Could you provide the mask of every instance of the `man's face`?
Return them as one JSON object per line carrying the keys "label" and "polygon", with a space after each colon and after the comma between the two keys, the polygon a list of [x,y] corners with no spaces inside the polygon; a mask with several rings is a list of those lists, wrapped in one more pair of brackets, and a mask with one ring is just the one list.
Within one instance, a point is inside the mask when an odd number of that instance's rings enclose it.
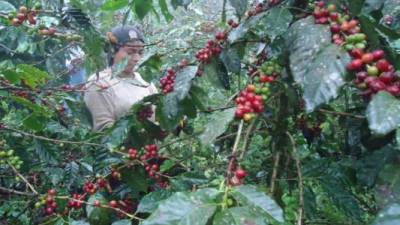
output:
{"label": "man's face", "polygon": [[144,49],[144,44],[140,41],[132,41],[125,43],[118,51],[114,57],[114,64],[116,64],[120,62],[126,57],[128,57],[128,63],[124,71],[122,72],[126,75],[128,75],[132,73],[135,66],[139,61],[143,55]]}

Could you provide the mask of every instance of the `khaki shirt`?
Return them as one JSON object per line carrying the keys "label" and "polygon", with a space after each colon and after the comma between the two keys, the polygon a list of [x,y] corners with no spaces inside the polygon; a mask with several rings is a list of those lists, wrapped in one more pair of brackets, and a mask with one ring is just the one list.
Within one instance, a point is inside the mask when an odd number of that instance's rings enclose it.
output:
{"label": "khaki shirt", "polygon": [[158,92],[155,86],[143,80],[139,73],[135,73],[134,78],[124,78],[116,77],[112,78],[112,73],[111,68],[107,68],[107,69],[99,73],[98,79],[96,74],[89,77],[84,95],[84,101],[92,116],[93,126],[93,131],[100,131],[108,127],[112,126],[114,122],[123,116],[129,111],[133,104],[137,103],[145,97],[154,94]]}

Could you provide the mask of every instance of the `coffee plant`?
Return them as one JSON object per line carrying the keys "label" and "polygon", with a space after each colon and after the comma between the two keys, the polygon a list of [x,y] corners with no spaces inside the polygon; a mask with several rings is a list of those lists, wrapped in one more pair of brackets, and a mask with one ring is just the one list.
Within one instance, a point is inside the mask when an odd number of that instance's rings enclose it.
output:
{"label": "coffee plant", "polygon": [[[356,224],[391,225],[400,224],[400,0],[221,0],[162,0],[40,1],[0,0],[0,224],[91,225],[178,225],[317,224]],[[132,107],[127,115],[117,120],[112,127],[100,132],[91,132],[91,119],[82,99],[87,78],[105,69],[115,38],[108,30],[122,24],[137,24],[145,34],[145,54],[136,69],[144,79],[155,84],[159,93],[146,97]],[[126,60],[112,67],[114,76],[124,69]],[[99,90],[110,88],[99,85]]]}

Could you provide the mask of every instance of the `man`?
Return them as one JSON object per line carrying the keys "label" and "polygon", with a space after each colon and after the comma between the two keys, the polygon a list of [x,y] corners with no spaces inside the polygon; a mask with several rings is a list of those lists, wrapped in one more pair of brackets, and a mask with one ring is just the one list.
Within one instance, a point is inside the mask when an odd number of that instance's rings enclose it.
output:
{"label": "man", "polygon": [[[113,125],[113,123],[128,112],[132,105],[138,102],[147,96],[158,92],[154,84],[150,84],[143,80],[139,73],[134,71],[135,67],[143,55],[144,47],[144,39],[142,34],[136,27],[130,26],[121,26],[113,29],[107,35],[110,41],[114,46],[114,52],[111,58],[110,63],[111,67],[107,68],[98,75],[95,74],[89,77],[84,96],[84,100],[92,116],[93,126],[93,131],[97,132]],[[112,67],[122,62],[127,57],[127,64],[121,73],[112,76]]]}

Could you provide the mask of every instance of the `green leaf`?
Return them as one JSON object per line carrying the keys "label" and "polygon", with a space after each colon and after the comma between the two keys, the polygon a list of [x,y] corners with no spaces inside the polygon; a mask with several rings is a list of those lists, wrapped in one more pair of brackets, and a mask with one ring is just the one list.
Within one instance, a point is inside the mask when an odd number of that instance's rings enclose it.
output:
{"label": "green leaf", "polygon": [[110,209],[101,207],[96,207],[90,204],[93,204],[97,199],[102,205],[106,205],[108,202],[101,194],[97,193],[89,197],[88,202],[91,203],[86,205],[86,210],[90,224],[103,225],[107,225],[111,223],[111,214]]}
{"label": "green leaf", "polygon": [[204,76],[209,80],[211,84],[218,88],[223,87],[221,88],[230,89],[230,80],[228,75],[227,70],[223,62],[218,58],[213,58],[213,60],[205,65],[204,68],[204,72],[203,76]]}
{"label": "green leaf", "polygon": [[113,11],[116,10],[120,9],[127,6],[129,3],[129,1],[127,0],[108,0],[102,5],[101,9],[106,11],[109,10]]}
{"label": "green leaf", "polygon": [[141,192],[146,192],[148,187],[148,185],[144,169],[141,167],[134,167],[132,168],[125,168],[120,171],[122,180],[134,191]]}
{"label": "green leaf", "polygon": [[168,6],[166,0],[159,0],[159,5],[162,13],[167,22],[171,22],[173,18],[173,17],[170,13],[168,9]]}
{"label": "green leaf", "polygon": [[121,220],[113,222],[112,225],[131,225],[132,224],[131,220],[125,219],[123,220]]}
{"label": "green leaf", "polygon": [[175,10],[178,6],[183,6],[186,10],[188,6],[192,1],[193,0],[171,0],[171,4]]}
{"label": "green leaf", "polygon": [[369,125],[370,130],[379,135],[384,135],[394,130],[399,126],[400,122],[400,101],[390,94],[384,91],[381,91],[373,97],[368,106],[366,114]]}
{"label": "green leaf", "polygon": [[396,203],[395,203],[386,207],[380,211],[377,217],[373,223],[371,224],[374,225],[395,225],[400,224],[400,204]]}
{"label": "green leaf", "polygon": [[161,202],[155,212],[151,214],[151,216],[142,222],[141,225],[187,225],[206,225],[208,221],[212,216],[216,210],[216,206],[211,204],[218,194],[218,191],[214,189],[202,189],[192,193],[178,192],[173,195],[167,199]]}
{"label": "green leaf", "polygon": [[195,66],[187,66],[181,70],[176,74],[176,78],[174,84],[174,89],[173,93],[175,94],[178,101],[182,101],[187,95],[189,92],[192,82],[193,79],[196,75],[197,67]]}
{"label": "green leaf", "polygon": [[240,18],[243,16],[247,9],[248,1],[244,0],[229,0],[229,1],[231,5],[235,10],[237,16]]}
{"label": "green leaf", "polygon": [[18,73],[20,78],[24,80],[27,85],[32,88],[36,88],[37,85],[41,85],[45,84],[46,80],[46,78],[49,78],[49,76],[46,72],[42,71],[37,68],[30,65],[24,64],[19,64],[16,69],[17,73]]}
{"label": "green leaf", "polygon": [[226,209],[216,214],[214,218],[213,224],[216,225],[241,225],[245,224],[258,225],[266,225],[271,224],[266,222],[268,219],[266,215],[264,215],[257,211],[252,209],[249,207],[235,207],[227,209]]}
{"label": "green leaf", "polygon": [[169,170],[170,169],[175,166],[175,165],[174,161],[170,160],[165,160],[160,167],[160,172],[164,172]]}
{"label": "green leaf", "polygon": [[214,113],[213,114],[205,128],[204,132],[199,136],[200,140],[203,145],[207,145],[213,143],[216,138],[225,132],[229,124],[234,118],[234,116],[235,108],[230,108],[222,111],[218,111]]}
{"label": "green leaf", "polygon": [[45,116],[48,117],[50,116],[50,114],[47,110],[47,109],[37,104],[35,104],[28,100],[24,98],[15,96],[12,96],[11,99],[15,101],[17,103],[33,111],[34,114],[39,115]]}
{"label": "green leaf", "polygon": [[350,59],[349,55],[338,46],[331,44],[331,36],[328,27],[314,24],[314,19],[309,17],[298,21],[292,25],[288,32],[288,36],[286,41],[290,51],[290,67],[295,80],[298,83],[303,87],[304,93],[304,98],[306,105],[306,110],[309,112],[313,111],[316,107],[323,103],[327,103],[332,98],[337,97],[339,88],[345,84],[344,78],[345,72],[345,66],[349,63]]}
{"label": "green leaf", "polygon": [[239,74],[241,70],[241,61],[236,49],[232,47],[226,47],[221,53],[219,57],[224,64],[227,69],[233,73]]}
{"label": "green leaf", "polygon": [[131,125],[129,120],[123,119],[121,120],[120,120],[111,128],[110,129],[112,130],[108,130],[109,134],[109,135],[104,138],[103,143],[105,143],[111,149],[116,147],[123,143],[128,134],[129,129]]}
{"label": "green leaf", "polygon": [[155,211],[162,200],[164,200],[170,197],[173,193],[165,190],[157,190],[159,191],[155,191],[148,194],[142,198],[138,206],[137,212],[146,213],[151,213]]}
{"label": "green leaf", "polygon": [[19,75],[16,71],[12,70],[8,70],[1,72],[8,81],[13,84],[19,84],[21,79],[20,74]]}
{"label": "green leaf", "polygon": [[242,185],[234,188],[233,196],[237,201],[243,205],[246,205],[254,207],[264,212],[265,212],[278,222],[283,222],[283,211],[276,202],[264,193],[257,191],[256,187],[251,185]]}
{"label": "green leaf", "polygon": [[24,127],[37,131],[41,131],[42,130],[45,128],[46,122],[45,124],[46,119],[45,117],[38,115],[37,115],[33,113],[24,119],[23,122]]}
{"label": "green leaf", "polygon": [[150,53],[142,58],[140,64],[139,62],[139,66],[138,70],[141,75],[146,81],[150,81],[158,77],[159,72],[162,65],[162,61],[160,55],[156,53]]}
{"label": "green leaf", "polygon": [[143,19],[150,11],[154,9],[152,0],[135,0],[134,3],[133,8],[135,13],[139,18],[139,19],[143,20]]}
{"label": "green leaf", "polygon": [[285,7],[275,7],[267,11],[267,13],[261,20],[259,24],[254,28],[257,29],[257,30],[260,37],[268,36],[273,41],[276,37],[286,33],[290,23],[291,23],[293,17],[289,10]]}
{"label": "green leaf", "polygon": [[254,16],[250,17],[243,22],[236,28],[231,31],[228,36],[228,41],[231,43],[233,43],[242,38],[247,34],[249,30],[253,28],[259,23],[262,18],[268,14],[268,12],[264,12]]}
{"label": "green leaf", "polygon": [[0,12],[6,14],[13,12],[17,11],[16,10],[16,8],[10,3],[6,1],[0,1]]}

